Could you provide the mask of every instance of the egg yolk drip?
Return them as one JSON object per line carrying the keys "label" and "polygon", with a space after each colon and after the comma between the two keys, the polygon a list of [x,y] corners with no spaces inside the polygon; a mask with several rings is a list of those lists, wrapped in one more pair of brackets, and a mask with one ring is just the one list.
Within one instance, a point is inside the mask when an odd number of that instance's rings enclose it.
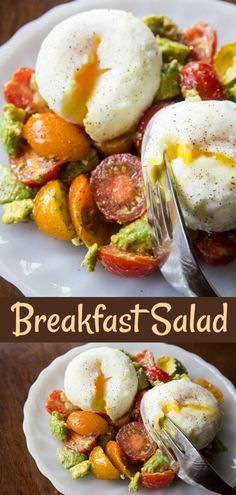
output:
{"label": "egg yolk drip", "polygon": [[102,365],[100,360],[98,363],[98,375],[95,381],[95,392],[92,403],[92,406],[95,410],[100,412],[106,414],[106,403],[105,398],[106,384],[110,377],[106,378],[105,378],[103,373],[102,370]]}
{"label": "egg yolk drip", "polygon": [[218,415],[218,412],[216,408],[210,405],[198,404],[188,403],[182,404],[175,402],[170,402],[165,404],[162,408],[162,414],[158,415],[156,419],[155,426],[157,428],[162,427],[165,419],[165,417],[167,417],[170,412],[180,413],[183,409],[188,408],[194,410],[208,413],[212,415]]}
{"label": "egg yolk drip", "polygon": [[190,165],[195,160],[201,157],[207,157],[214,158],[225,165],[232,167],[236,167],[236,160],[228,157],[220,153],[211,152],[205,151],[198,149],[193,149],[189,144],[180,143],[168,145],[167,152],[168,156],[171,161],[177,158],[181,158],[186,165]]}
{"label": "egg yolk drip", "polygon": [[76,124],[83,125],[83,121],[86,116],[88,110],[87,105],[89,99],[96,86],[97,81],[101,74],[104,73],[111,69],[103,69],[99,68],[98,48],[101,42],[100,37],[94,36],[93,43],[88,53],[87,62],[74,72],[71,91],[63,96],[62,109],[65,116],[69,119],[76,121]]}

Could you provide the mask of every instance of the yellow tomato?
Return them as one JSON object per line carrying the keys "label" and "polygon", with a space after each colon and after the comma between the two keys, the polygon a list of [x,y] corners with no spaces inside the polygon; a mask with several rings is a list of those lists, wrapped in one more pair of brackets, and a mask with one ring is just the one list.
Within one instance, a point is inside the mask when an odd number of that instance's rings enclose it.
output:
{"label": "yellow tomato", "polygon": [[102,448],[100,446],[96,446],[92,451],[89,456],[89,460],[91,463],[91,469],[93,474],[98,478],[108,480],[113,480],[118,479],[120,478],[120,474],[119,470],[115,467],[104,452]]}

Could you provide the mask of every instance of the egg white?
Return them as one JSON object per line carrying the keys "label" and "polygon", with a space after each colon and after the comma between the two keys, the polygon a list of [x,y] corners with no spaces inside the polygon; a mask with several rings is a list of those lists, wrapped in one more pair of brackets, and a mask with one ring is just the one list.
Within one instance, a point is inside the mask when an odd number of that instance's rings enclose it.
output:
{"label": "egg white", "polygon": [[99,347],[84,352],[75,357],[68,365],[65,373],[64,384],[65,392],[69,400],[74,404],[83,410],[98,412],[105,412],[98,409],[100,408],[94,407],[94,398],[96,394],[96,380],[101,370],[105,379],[107,379],[106,384],[104,397],[107,415],[114,421],[127,413],[131,407],[135,396],[137,392],[138,382],[135,369],[129,357],[119,350],[107,347]]}
{"label": "egg white", "polygon": [[36,80],[41,94],[51,109],[66,119],[77,124],[76,120],[70,119],[63,109],[63,99],[65,95],[70,93],[74,73],[84,65],[88,59],[92,41],[96,35],[101,40],[97,50],[100,68],[108,70],[99,76],[94,89],[87,103],[87,114],[84,120],[85,129],[92,139],[98,142],[110,140],[123,134],[131,129],[138,121],[144,111],[152,102],[160,83],[161,54],[153,35],[147,26],[139,19],[124,11],[116,10],[101,9],[80,13],[67,19],[59,24],[51,31],[42,44],[38,56],[36,66]]}

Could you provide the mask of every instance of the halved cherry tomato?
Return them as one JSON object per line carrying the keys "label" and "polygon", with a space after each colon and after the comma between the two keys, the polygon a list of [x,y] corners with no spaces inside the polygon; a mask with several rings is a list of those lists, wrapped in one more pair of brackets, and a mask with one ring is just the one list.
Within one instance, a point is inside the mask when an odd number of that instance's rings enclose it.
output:
{"label": "halved cherry tomato", "polygon": [[74,451],[78,453],[82,453],[83,454],[88,455],[96,445],[96,439],[97,439],[96,435],[83,436],[71,431],[70,434],[69,438],[63,442],[65,447]]}
{"label": "halved cherry tomato", "polygon": [[214,54],[215,54],[217,42],[217,34],[216,30],[214,26],[207,22],[200,22],[188,28],[185,34],[185,38],[186,42],[190,49],[190,57],[195,60],[199,60],[207,62],[212,64]]}
{"label": "halved cherry tomato", "polygon": [[115,246],[111,244],[102,247],[98,251],[97,256],[105,268],[115,274],[125,277],[134,277],[147,276],[153,273],[157,268],[159,264],[158,260],[153,257],[129,252],[121,250]]}
{"label": "halved cherry tomato", "polygon": [[139,479],[140,485],[144,487],[144,488],[155,489],[162,489],[167,487],[171,484],[175,477],[175,473],[171,470],[167,470],[167,471],[156,473],[141,473]]}
{"label": "halved cherry tomato", "polygon": [[108,157],[101,162],[92,173],[91,185],[95,200],[98,207],[108,221],[116,222],[122,224],[128,223],[138,218],[145,212],[146,208],[145,188],[144,183],[140,159],[134,155],[128,154],[116,154]]}
{"label": "halved cherry tomato", "polygon": [[236,256],[236,231],[231,231],[219,233],[210,233],[199,231],[197,237],[193,240],[196,252],[200,259],[201,259],[206,263],[215,266],[227,264],[233,261]]}
{"label": "halved cherry tomato", "polygon": [[141,154],[142,144],[144,134],[148,124],[152,117],[159,111],[163,108],[174,102],[171,101],[163,101],[154,105],[147,109],[140,121],[137,129],[135,143],[136,148],[139,154]]}
{"label": "halved cherry tomato", "polygon": [[217,387],[205,379],[201,378],[198,378],[194,380],[194,384],[195,383],[210,391],[215,397],[219,404],[223,404],[224,402],[224,396],[221,390]]}
{"label": "halved cherry tomato", "polygon": [[114,466],[118,469],[120,473],[129,478],[133,477],[133,473],[128,469],[127,462],[122,451],[119,446],[117,442],[113,440],[109,440],[106,444],[105,449],[107,455],[110,460]]}
{"label": "halved cherry tomato", "polygon": [[65,161],[63,162],[80,160],[86,157],[90,149],[90,141],[84,130],[73,124],[64,120],[59,116],[52,112],[48,111],[43,113],[36,113],[30,117],[24,126],[23,131],[23,136],[34,150],[38,154],[47,158],[55,158]]}
{"label": "halved cherry tomato", "polygon": [[100,446],[96,446],[92,451],[89,456],[89,460],[91,463],[91,468],[92,472],[97,478],[109,480],[119,479],[120,477],[120,473],[118,469],[114,466],[108,457]]}
{"label": "halved cherry tomato", "polygon": [[44,185],[38,192],[34,201],[34,211],[33,213],[35,222],[39,229],[48,235],[61,240],[71,240],[75,236],[75,232],[71,223],[68,206],[68,196],[66,188],[58,179],[54,181],[51,181]]}
{"label": "halved cherry tomato", "polygon": [[36,154],[33,149],[27,147],[21,155],[17,157],[13,156],[9,156],[9,162],[12,170],[15,174],[19,181],[31,187],[37,187],[42,185],[46,183],[47,181],[55,179],[58,175],[64,162],[61,160],[51,159],[47,159]]}
{"label": "halved cherry tomato", "polygon": [[69,192],[69,209],[73,224],[79,238],[88,246],[90,246],[96,243],[100,245],[104,244],[107,240],[111,231],[109,226],[102,217],[98,209],[94,200],[89,181],[89,178],[85,175],[81,174],[73,180]]}
{"label": "halved cherry tomato", "polygon": [[149,438],[146,430],[142,422],[132,422],[122,427],[118,432],[116,438],[118,444],[124,453],[131,462],[143,462],[150,458],[154,453],[157,447],[157,445]]}
{"label": "halved cherry tomato", "polygon": [[161,381],[165,383],[169,381],[170,381],[170,376],[163,370],[156,365],[155,362],[154,356],[152,352],[148,350],[145,350],[140,352],[135,355],[135,359],[140,362],[143,368],[148,379],[152,382],[154,382],[158,380]]}
{"label": "halved cherry tomato", "polygon": [[218,77],[212,66],[206,62],[190,62],[181,69],[180,74],[180,86],[183,91],[193,90],[197,91],[202,100],[223,100],[227,99],[227,94],[225,88],[218,78]]}
{"label": "halved cherry tomato", "polygon": [[141,402],[146,390],[138,391],[135,397],[132,409],[132,420],[135,421],[142,422],[142,419],[140,411]]}
{"label": "halved cherry tomato", "polygon": [[62,390],[54,390],[53,392],[49,394],[46,400],[45,405],[46,410],[51,414],[55,411],[64,415],[67,416],[71,413],[71,409],[67,408],[65,402],[61,399]]}
{"label": "halved cherry tomato", "polygon": [[4,97],[7,102],[15,105],[16,107],[21,108],[28,110],[35,110],[35,106],[33,102],[34,91],[31,84],[31,80],[34,73],[33,69],[26,67],[22,67],[13,73],[10,79],[4,86]]}
{"label": "halved cherry tomato", "polygon": [[96,148],[106,157],[111,155],[124,153],[128,153],[132,152],[133,146],[133,137],[130,133],[125,135],[117,138],[110,141],[106,141],[102,143],[95,143]]}
{"label": "halved cherry tomato", "polygon": [[107,433],[109,426],[107,422],[104,418],[97,414],[93,412],[87,411],[76,411],[71,413],[67,419],[67,424],[68,428],[82,435],[88,436],[89,435],[94,435],[98,436]]}

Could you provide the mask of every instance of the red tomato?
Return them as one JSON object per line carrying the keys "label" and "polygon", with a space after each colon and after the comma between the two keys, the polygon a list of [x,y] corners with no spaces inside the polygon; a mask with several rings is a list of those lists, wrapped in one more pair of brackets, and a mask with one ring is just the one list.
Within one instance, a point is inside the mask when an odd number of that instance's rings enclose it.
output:
{"label": "red tomato", "polygon": [[147,109],[139,123],[138,126],[136,134],[135,145],[137,150],[140,155],[141,153],[142,143],[144,134],[146,129],[149,122],[156,113],[163,108],[174,102],[170,101],[163,101],[156,104],[155,104],[148,109]]}
{"label": "red tomato", "polygon": [[200,231],[197,237],[193,240],[197,255],[206,263],[215,266],[227,264],[233,261],[236,256],[236,231],[231,231],[219,233],[208,233]]}
{"label": "red tomato", "polygon": [[145,349],[145,350],[138,352],[135,356],[135,360],[139,362],[140,362],[143,367],[143,368],[147,368],[155,366],[155,360],[153,352],[149,350]]}
{"label": "red tomato", "polygon": [[153,257],[129,252],[123,251],[111,244],[99,248],[97,257],[101,262],[106,269],[117,275],[125,277],[137,277],[150,275],[152,273],[157,269],[158,265],[158,261]]}
{"label": "red tomato", "polygon": [[170,381],[170,376],[165,371],[155,365],[155,360],[154,356],[151,350],[144,350],[139,352],[135,355],[135,359],[139,362],[140,362],[143,368],[148,379],[152,382],[159,380],[165,383],[169,381]]}
{"label": "red tomato", "polygon": [[223,100],[227,99],[227,94],[225,89],[223,85],[218,78],[218,77],[212,66],[208,63],[199,61],[200,62],[190,62],[181,69],[180,76],[180,83],[182,90],[196,90],[199,94],[202,100]]}
{"label": "red tomato", "polygon": [[140,159],[134,155],[128,154],[118,154],[109,156],[100,163],[92,173],[91,185],[95,201],[99,209],[108,221],[115,222],[122,224],[128,223],[138,218],[145,212],[146,208],[145,190]]}
{"label": "red tomato", "polygon": [[195,60],[199,60],[207,62],[212,63],[214,55],[216,51],[217,39],[217,33],[215,27],[207,22],[200,22],[195,24],[188,29],[185,34],[185,38],[186,42],[190,49],[190,56]]}
{"label": "red tomato", "polygon": [[34,97],[35,91],[32,86],[31,81],[34,71],[33,69],[26,67],[22,67],[12,74],[10,79],[4,86],[4,97],[7,102],[14,104],[17,108],[22,108],[29,111],[31,110],[35,111],[39,111],[41,105],[34,103]]}
{"label": "red tomato", "polygon": [[53,392],[49,394],[46,400],[45,405],[46,410],[50,413],[57,412],[67,416],[71,413],[71,410],[66,407],[64,402],[61,398],[61,396],[62,390],[54,390]]}
{"label": "red tomato", "polygon": [[20,182],[32,187],[37,187],[42,185],[48,181],[56,179],[64,162],[61,160],[51,159],[47,159],[36,154],[31,148],[27,148],[22,155],[18,156],[19,157],[10,156],[9,160],[11,168]]}
{"label": "red tomato", "polygon": [[168,487],[172,482],[175,477],[175,473],[172,470],[168,470],[161,473],[141,473],[139,480],[140,483],[143,487],[151,489],[162,489]]}
{"label": "red tomato", "polygon": [[142,420],[140,409],[142,399],[146,391],[147,390],[142,390],[138,392],[137,393],[135,397],[132,409],[132,418],[134,421],[138,421],[141,422]]}
{"label": "red tomato", "polygon": [[83,436],[77,433],[71,431],[69,439],[63,442],[65,447],[79,453],[83,454],[88,455],[96,445],[96,441],[97,437],[95,435]]}
{"label": "red tomato", "polygon": [[157,447],[156,443],[151,440],[150,439],[144,426],[142,422],[135,421],[127,424],[122,427],[117,433],[116,440],[119,446],[131,462],[144,462],[152,456],[155,452]]}

